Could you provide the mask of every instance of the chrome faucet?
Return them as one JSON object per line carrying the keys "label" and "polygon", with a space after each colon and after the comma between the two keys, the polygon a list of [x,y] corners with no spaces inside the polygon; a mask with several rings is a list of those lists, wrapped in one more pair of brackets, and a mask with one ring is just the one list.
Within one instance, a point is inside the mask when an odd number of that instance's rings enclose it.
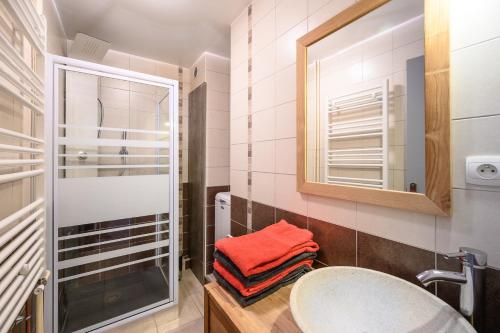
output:
{"label": "chrome faucet", "polygon": [[435,282],[448,282],[460,285],[460,310],[463,315],[468,318],[473,326],[479,333],[483,333],[483,325],[484,307],[483,298],[485,270],[487,263],[487,253],[476,249],[465,247],[461,247],[457,253],[451,253],[444,256],[447,259],[455,258],[460,260],[462,264],[462,273],[438,270],[427,270],[417,275],[418,280],[425,286]]}

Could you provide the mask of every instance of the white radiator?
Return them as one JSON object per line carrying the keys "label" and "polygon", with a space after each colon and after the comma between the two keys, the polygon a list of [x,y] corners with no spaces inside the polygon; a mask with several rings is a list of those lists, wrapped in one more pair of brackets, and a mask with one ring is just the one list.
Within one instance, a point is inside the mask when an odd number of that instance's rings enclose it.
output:
{"label": "white radiator", "polygon": [[[0,4],[0,91],[2,102],[0,129],[0,185],[2,190],[0,199],[1,211],[5,212],[0,218],[0,333],[9,332],[26,302],[45,274],[45,201],[38,193],[43,193],[42,176],[44,172],[43,120],[44,108],[44,87],[43,78],[46,38],[46,24],[42,12],[41,0],[3,0]],[[41,332],[43,315],[36,322],[37,332]]]}

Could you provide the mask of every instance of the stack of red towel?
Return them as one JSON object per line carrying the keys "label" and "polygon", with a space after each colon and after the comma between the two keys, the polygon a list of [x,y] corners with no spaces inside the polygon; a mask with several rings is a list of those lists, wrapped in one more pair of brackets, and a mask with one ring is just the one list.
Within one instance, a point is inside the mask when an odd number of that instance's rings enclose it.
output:
{"label": "stack of red towel", "polygon": [[216,242],[215,249],[214,275],[219,283],[227,289],[242,306],[250,305],[274,292],[283,286],[294,282],[303,275],[311,270],[313,261],[319,248],[318,244],[313,241],[311,232],[297,227],[283,220],[254,233],[238,237],[222,239]]}

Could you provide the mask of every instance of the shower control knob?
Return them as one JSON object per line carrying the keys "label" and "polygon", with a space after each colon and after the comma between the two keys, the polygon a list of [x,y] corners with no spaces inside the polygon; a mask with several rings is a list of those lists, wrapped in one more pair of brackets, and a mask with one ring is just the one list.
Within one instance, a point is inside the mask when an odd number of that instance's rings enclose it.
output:
{"label": "shower control knob", "polygon": [[86,152],[84,151],[79,151],[78,154],[78,159],[82,161],[86,160],[88,157]]}

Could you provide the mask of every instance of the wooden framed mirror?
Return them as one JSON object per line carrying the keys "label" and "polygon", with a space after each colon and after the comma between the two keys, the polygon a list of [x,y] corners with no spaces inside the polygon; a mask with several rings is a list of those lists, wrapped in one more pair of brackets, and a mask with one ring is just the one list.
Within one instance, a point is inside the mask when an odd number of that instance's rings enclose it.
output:
{"label": "wooden framed mirror", "polygon": [[450,121],[448,0],[361,0],[297,40],[297,190],[303,193],[385,206],[438,215],[449,215],[451,210]]}

